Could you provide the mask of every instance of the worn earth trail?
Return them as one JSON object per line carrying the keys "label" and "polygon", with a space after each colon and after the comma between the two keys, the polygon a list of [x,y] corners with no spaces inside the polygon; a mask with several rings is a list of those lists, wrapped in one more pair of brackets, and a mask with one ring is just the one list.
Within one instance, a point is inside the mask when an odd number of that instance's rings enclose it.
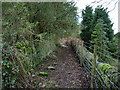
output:
{"label": "worn earth trail", "polygon": [[[57,60],[49,60],[44,62],[40,65],[38,67],[36,71],[38,72],[36,73],[41,72],[47,72],[48,74],[48,76],[40,76],[40,80],[38,84],[40,88],[41,87],[45,87],[52,88],[56,87],[61,88],[89,88],[90,86],[90,75],[87,70],[83,67],[80,67],[79,63],[77,61],[78,59],[73,51],[71,47],[65,48],[61,47],[57,47],[55,51],[54,51],[57,58],[55,59]],[[48,70],[47,68],[48,66],[52,66],[55,67],[55,70]]]}

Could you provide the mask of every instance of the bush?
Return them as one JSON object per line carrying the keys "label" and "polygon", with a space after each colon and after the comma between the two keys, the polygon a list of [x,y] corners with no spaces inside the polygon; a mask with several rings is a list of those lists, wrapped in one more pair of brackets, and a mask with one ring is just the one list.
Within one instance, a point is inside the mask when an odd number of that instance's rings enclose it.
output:
{"label": "bush", "polygon": [[11,87],[14,88],[15,86],[14,85],[17,79],[17,75],[19,72],[19,68],[15,63],[15,58],[13,61],[14,56],[14,52],[15,53],[13,48],[3,48],[2,51],[2,62],[3,60],[2,69],[2,84],[3,88],[7,87]]}

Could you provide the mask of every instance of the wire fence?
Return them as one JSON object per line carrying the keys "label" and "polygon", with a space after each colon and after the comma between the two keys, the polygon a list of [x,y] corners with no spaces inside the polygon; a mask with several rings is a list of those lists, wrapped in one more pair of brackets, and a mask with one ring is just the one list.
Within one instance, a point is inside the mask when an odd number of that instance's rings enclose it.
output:
{"label": "wire fence", "polygon": [[[76,52],[76,53],[80,60],[80,62],[82,65],[82,66],[86,67],[86,68],[90,74],[91,76],[91,81],[92,81],[91,84],[92,85],[96,88],[112,88],[110,89],[114,88],[118,90],[120,90],[120,83],[118,82],[118,78],[120,75],[120,74],[117,70],[116,68],[118,67],[114,66],[113,66],[109,64],[104,62],[105,60],[99,57],[103,57],[110,58],[108,59],[115,61],[119,61],[111,56],[109,55],[113,54],[111,55],[115,54],[108,51],[101,47],[97,46],[96,45],[96,49],[94,46],[95,45],[89,44],[91,43],[84,42],[84,45],[83,43],[73,40],[72,43],[73,46]],[[107,53],[111,53],[108,55],[103,53],[99,51],[97,51],[98,48],[101,49]],[[87,48],[89,48],[91,50],[95,49],[95,51],[94,53],[94,50],[92,54]],[[85,43],[86,43],[88,44],[86,45],[85,45]],[[95,63],[93,62],[95,59]],[[104,65],[101,67],[99,66]],[[93,69],[94,71],[94,72],[92,71]],[[89,45],[91,46],[86,46]],[[96,59],[95,57],[96,54]],[[113,67],[115,68],[112,68]],[[93,79],[93,82],[92,80]]]}

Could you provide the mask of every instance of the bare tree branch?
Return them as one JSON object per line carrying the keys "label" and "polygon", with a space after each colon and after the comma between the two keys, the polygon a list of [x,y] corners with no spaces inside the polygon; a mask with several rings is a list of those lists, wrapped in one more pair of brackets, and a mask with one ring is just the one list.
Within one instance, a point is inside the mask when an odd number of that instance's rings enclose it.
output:
{"label": "bare tree branch", "polygon": [[114,1],[116,0],[112,0],[106,5],[108,5],[113,1]]}
{"label": "bare tree branch", "polygon": [[104,3],[101,4],[103,5],[107,3],[108,2],[104,2]]}
{"label": "bare tree branch", "polygon": [[[109,12],[113,11],[116,7],[117,4],[120,0],[115,1],[117,0],[110,0],[109,2],[105,1],[105,3],[104,0],[98,0],[100,1],[96,0],[92,2],[93,5],[92,6],[96,5],[97,4],[104,5],[108,7],[110,7],[108,6],[112,3],[114,3],[114,5],[113,9],[112,9],[109,11],[107,12]],[[102,4],[100,4],[101,2]],[[103,2],[103,3],[102,3],[102,2]]]}
{"label": "bare tree branch", "polygon": [[91,3],[99,3],[103,0],[96,1],[96,0]]}
{"label": "bare tree branch", "polygon": [[116,1],[112,10],[108,11],[109,12],[113,11],[116,7],[116,6],[119,1],[119,0],[117,2]]}

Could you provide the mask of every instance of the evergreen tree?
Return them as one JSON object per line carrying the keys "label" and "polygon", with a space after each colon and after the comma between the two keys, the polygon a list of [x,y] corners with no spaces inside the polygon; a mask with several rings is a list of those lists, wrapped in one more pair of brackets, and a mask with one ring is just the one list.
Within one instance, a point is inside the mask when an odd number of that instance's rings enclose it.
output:
{"label": "evergreen tree", "polygon": [[94,25],[95,26],[98,19],[102,19],[104,24],[106,24],[105,28],[108,28],[105,30],[107,38],[110,40],[112,40],[114,35],[112,27],[113,26],[113,22],[112,24],[108,14],[107,10],[108,9],[101,6],[99,6],[95,8],[94,17],[93,23]]}
{"label": "evergreen tree", "polygon": [[[92,37],[91,35],[93,31],[94,27],[95,28],[97,22],[98,24],[99,19],[101,19],[103,24],[106,24],[102,27],[105,28],[101,30],[105,30],[103,32],[107,34],[105,35],[108,39],[109,43],[107,45],[108,49],[109,47],[108,51],[113,52],[111,51],[115,51],[113,47],[114,45],[115,47],[113,40],[114,42],[113,38],[114,36],[112,26],[114,25],[112,24],[107,11],[107,8],[105,8],[101,6],[97,6],[95,9],[94,13],[91,12],[93,11],[92,7],[88,6],[86,6],[85,10],[82,11],[82,17],[83,19],[81,23],[82,25],[81,32],[82,30],[81,37],[85,42],[90,43],[91,39],[92,41]],[[89,46],[91,45],[86,45]]]}
{"label": "evergreen tree", "polygon": [[[88,43],[90,43],[92,30],[93,26],[93,13],[92,12],[93,10],[91,6],[86,6],[85,10],[82,11],[82,19],[83,19],[81,23],[82,25],[81,31],[82,31],[81,35],[80,35],[83,40]],[[90,45],[85,44],[88,46]]]}
{"label": "evergreen tree", "polygon": [[110,53],[111,52],[113,53],[111,55],[115,58],[120,58],[117,56],[120,56],[119,51],[120,50],[119,47],[120,45],[119,44],[120,40],[119,42],[120,38],[120,33],[119,31],[116,35],[115,33],[113,40],[112,39],[108,45],[110,49]]}
{"label": "evergreen tree", "polygon": [[91,43],[96,45],[97,46],[97,50],[98,54],[99,55],[101,59],[105,59],[105,56],[103,55],[109,55],[109,53],[105,51],[108,51],[108,45],[109,41],[107,37],[106,36],[106,32],[104,31],[108,29],[104,27],[107,25],[105,24],[104,24],[102,19],[98,19],[97,22],[96,26],[95,26],[93,31],[92,34],[92,38]]}

